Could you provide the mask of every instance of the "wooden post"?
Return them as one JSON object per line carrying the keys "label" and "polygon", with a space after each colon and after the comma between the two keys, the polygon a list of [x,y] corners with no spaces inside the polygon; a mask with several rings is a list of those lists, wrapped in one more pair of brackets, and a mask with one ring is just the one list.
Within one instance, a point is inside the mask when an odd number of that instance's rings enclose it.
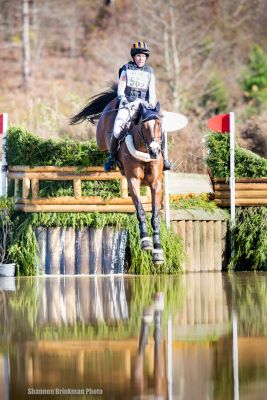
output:
{"label": "wooden post", "polygon": [[215,252],[214,263],[214,269],[218,271],[221,271],[222,265],[222,250],[221,231],[221,221],[215,221],[214,224],[214,246],[216,250]]}
{"label": "wooden post", "polygon": [[81,180],[79,179],[75,179],[73,180],[74,196],[76,197],[80,197],[81,195]]}
{"label": "wooden post", "polygon": [[209,305],[208,307],[209,301],[209,289],[208,278],[209,274],[206,272],[202,272],[201,275],[201,307],[202,323],[204,324],[208,324],[209,312]]}
{"label": "wooden post", "polygon": [[120,194],[122,198],[127,198],[128,196],[128,186],[127,179],[124,177],[122,177],[120,181]]}
{"label": "wooden post", "polygon": [[194,262],[193,243],[193,221],[189,220],[185,222],[185,242],[186,252],[188,256],[187,267],[187,271],[194,271]]}
{"label": "wooden post", "polygon": [[103,230],[102,247],[102,270],[104,274],[107,274],[114,273],[114,267],[113,258],[114,254],[113,249],[115,242],[118,238],[118,233],[117,231],[115,236],[115,228],[111,226],[105,226]]}
{"label": "wooden post", "polygon": [[61,229],[58,227],[54,228],[48,228],[48,252],[47,257],[48,263],[46,266],[46,273],[49,274],[59,274],[60,272],[60,263],[61,253],[60,249],[61,237]]}
{"label": "wooden post", "polygon": [[206,269],[209,271],[214,271],[215,264],[214,263],[214,252],[216,252],[218,251],[215,245],[214,240],[214,221],[207,221],[206,224],[206,240],[207,254]]}
{"label": "wooden post", "polygon": [[[176,221],[177,228],[177,232],[180,237],[181,237],[184,248],[185,248],[185,239],[186,235],[185,230],[185,221],[183,220],[179,220],[181,221]],[[182,267],[183,271],[187,271],[187,260],[183,261]]]}
{"label": "wooden post", "polygon": [[200,222],[198,221],[193,221],[193,252],[194,266],[194,270],[195,272],[199,272],[201,270],[200,257]]}
{"label": "wooden post", "polygon": [[206,271],[208,270],[207,265],[207,245],[206,238],[207,232],[206,221],[200,221],[200,261],[201,269],[202,271]]}
{"label": "wooden post", "polygon": [[147,198],[151,201],[152,197],[151,194],[151,190],[149,186],[147,186],[146,189],[146,194]]}
{"label": "wooden post", "polygon": [[75,273],[75,229],[70,227],[65,229],[65,241],[64,245],[65,263],[65,274],[70,275],[74,275]]}
{"label": "wooden post", "polygon": [[32,197],[34,199],[38,198],[39,194],[39,180],[34,178],[31,181]]}
{"label": "wooden post", "polygon": [[40,263],[41,261],[41,271],[38,272],[45,273],[46,252],[47,240],[47,229],[43,227],[39,227],[37,228],[36,229],[36,236],[38,244]]}
{"label": "wooden post", "polygon": [[19,187],[19,181],[18,179],[14,179],[14,196],[16,201],[19,197],[18,193]]}
{"label": "wooden post", "polygon": [[81,229],[77,232],[78,234],[78,238],[79,248],[78,245],[76,251],[78,251],[77,264],[77,273],[80,274],[89,274],[89,229],[90,228],[86,227]]}
{"label": "wooden post", "polygon": [[98,229],[89,227],[89,256],[90,274],[102,274],[102,229]]}
{"label": "wooden post", "polygon": [[24,200],[28,199],[30,191],[30,179],[29,179],[25,177],[23,180],[22,193],[22,199]]}

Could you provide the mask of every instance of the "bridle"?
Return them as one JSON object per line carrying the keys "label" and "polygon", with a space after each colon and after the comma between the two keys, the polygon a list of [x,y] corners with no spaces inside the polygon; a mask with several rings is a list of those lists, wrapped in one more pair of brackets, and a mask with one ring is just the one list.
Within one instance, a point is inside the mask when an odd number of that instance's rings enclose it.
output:
{"label": "bridle", "polygon": [[[152,140],[150,144],[147,141],[144,134],[144,128],[143,126],[144,122],[147,122],[147,120],[141,122],[141,130],[137,129],[138,134],[140,137],[145,147],[147,152],[149,153],[151,149],[155,149],[158,147],[160,150],[163,138],[162,131],[161,129],[161,132],[160,141],[157,141],[157,139],[154,132],[154,128],[153,131]],[[153,146],[154,142],[156,144]]]}

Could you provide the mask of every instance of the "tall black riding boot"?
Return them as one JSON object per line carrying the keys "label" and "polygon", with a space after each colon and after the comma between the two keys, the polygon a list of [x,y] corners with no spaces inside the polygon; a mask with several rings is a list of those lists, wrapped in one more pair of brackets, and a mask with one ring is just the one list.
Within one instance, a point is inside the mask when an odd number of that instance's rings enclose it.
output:
{"label": "tall black riding boot", "polygon": [[166,158],[165,153],[166,144],[165,143],[165,136],[163,133],[163,139],[161,144],[161,148],[163,159],[163,171],[171,170],[172,166],[171,162]]}
{"label": "tall black riding boot", "polygon": [[118,143],[118,139],[116,138],[112,135],[110,145],[110,154],[109,158],[105,164],[104,167],[105,171],[108,172],[115,169],[116,167],[116,163],[115,156],[117,151]]}

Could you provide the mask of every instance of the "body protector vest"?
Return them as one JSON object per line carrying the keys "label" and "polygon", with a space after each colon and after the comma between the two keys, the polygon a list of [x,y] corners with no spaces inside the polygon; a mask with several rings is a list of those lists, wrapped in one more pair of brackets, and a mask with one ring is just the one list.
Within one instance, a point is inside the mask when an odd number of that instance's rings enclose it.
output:
{"label": "body protector vest", "polygon": [[130,62],[126,64],[119,70],[119,76],[123,70],[126,74],[126,82],[125,95],[128,101],[131,102],[139,98],[146,101],[149,101],[149,87],[151,76],[153,73],[153,69],[145,64],[142,68],[138,68],[134,62],[130,61]]}

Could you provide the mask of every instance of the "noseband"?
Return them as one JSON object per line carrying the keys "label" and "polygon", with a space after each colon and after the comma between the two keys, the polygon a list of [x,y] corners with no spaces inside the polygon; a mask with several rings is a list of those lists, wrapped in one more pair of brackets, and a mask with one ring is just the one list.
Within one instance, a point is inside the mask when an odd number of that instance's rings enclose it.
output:
{"label": "noseband", "polygon": [[[153,131],[152,140],[150,144],[148,144],[144,134],[143,127],[143,123],[148,121],[142,121],[141,124],[141,128],[140,132],[138,129],[138,133],[141,138],[144,145],[148,153],[149,153],[150,150],[156,150],[158,146],[160,148],[161,148],[162,138],[162,129],[161,132],[160,141],[158,142],[154,134],[154,129]],[[160,128],[161,130],[161,127]]]}

